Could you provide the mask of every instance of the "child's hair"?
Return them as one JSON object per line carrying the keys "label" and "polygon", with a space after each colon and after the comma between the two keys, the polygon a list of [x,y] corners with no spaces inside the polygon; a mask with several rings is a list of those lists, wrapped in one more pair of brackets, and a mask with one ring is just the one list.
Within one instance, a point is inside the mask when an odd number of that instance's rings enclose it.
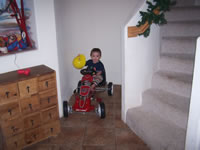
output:
{"label": "child's hair", "polygon": [[98,48],[93,48],[90,53],[90,56],[92,56],[92,53],[96,52],[100,54],[101,57],[101,50]]}

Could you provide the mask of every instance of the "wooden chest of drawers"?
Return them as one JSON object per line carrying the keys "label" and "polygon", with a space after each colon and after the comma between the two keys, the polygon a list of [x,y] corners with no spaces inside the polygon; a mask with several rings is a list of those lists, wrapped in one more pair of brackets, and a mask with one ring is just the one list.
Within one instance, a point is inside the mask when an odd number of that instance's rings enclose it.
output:
{"label": "wooden chest of drawers", "polygon": [[30,68],[31,70],[30,75],[27,76],[22,74],[19,75],[16,71],[0,74],[0,128],[1,126],[0,140],[3,141],[0,145],[0,149],[11,150],[20,150],[25,147],[31,145],[47,138],[53,136],[57,135],[60,131],[60,124],[58,110],[57,96],[56,79],[56,75],[55,71],[43,65]]}

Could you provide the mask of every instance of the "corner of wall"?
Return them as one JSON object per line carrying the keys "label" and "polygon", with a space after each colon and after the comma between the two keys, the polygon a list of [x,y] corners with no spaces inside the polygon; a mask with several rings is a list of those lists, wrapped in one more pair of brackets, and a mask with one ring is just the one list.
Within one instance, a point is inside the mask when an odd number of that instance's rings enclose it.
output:
{"label": "corner of wall", "polygon": [[147,38],[142,37],[142,36],[130,38],[127,38],[127,30],[128,26],[135,26],[140,18],[140,17],[139,10],[145,10],[147,9],[146,1],[140,5],[140,8],[137,13],[132,17],[125,27],[124,32],[124,39],[123,62],[123,77],[122,84],[123,82],[122,99],[122,118],[125,123],[126,119],[126,112],[127,112],[129,108],[139,107],[142,103],[142,93],[147,89],[151,87],[151,81],[153,73],[155,72],[157,68],[157,64],[159,60],[160,42],[160,28],[156,26],[152,25],[151,28],[151,33],[149,37]]}

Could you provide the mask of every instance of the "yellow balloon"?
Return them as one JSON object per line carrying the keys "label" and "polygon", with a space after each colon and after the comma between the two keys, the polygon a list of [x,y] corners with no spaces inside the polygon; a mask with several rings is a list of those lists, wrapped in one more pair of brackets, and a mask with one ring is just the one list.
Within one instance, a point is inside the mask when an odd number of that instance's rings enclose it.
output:
{"label": "yellow balloon", "polygon": [[77,69],[80,69],[84,67],[86,63],[86,59],[84,55],[82,54],[79,55],[73,59],[73,63],[72,61],[74,67]]}

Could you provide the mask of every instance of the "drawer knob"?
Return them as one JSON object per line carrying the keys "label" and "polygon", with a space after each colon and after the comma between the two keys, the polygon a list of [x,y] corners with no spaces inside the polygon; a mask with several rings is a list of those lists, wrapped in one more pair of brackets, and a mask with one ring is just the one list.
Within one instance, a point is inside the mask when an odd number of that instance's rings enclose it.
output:
{"label": "drawer knob", "polygon": [[7,91],[6,93],[5,93],[7,98],[9,98],[9,93],[11,93]]}
{"label": "drawer knob", "polygon": [[12,132],[16,132],[20,129],[18,128],[13,126],[10,128],[14,131]]}
{"label": "drawer knob", "polygon": [[14,133],[15,131],[15,127],[13,125],[11,128],[13,131]]}
{"label": "drawer knob", "polygon": [[48,87],[48,81],[45,82],[46,87]]}
{"label": "drawer knob", "polygon": [[50,103],[50,98],[48,96],[48,103]]}
{"label": "drawer knob", "polygon": [[32,111],[32,104],[29,104],[29,107]]}
{"label": "drawer knob", "polygon": [[30,90],[30,87],[28,85],[27,87],[27,91],[29,94]]}
{"label": "drawer knob", "polygon": [[8,109],[8,112],[10,113],[10,117],[12,114],[12,110],[10,109]]}
{"label": "drawer knob", "polygon": [[15,141],[14,143],[17,149],[18,146],[18,143]]}
{"label": "drawer knob", "polygon": [[51,128],[51,133],[53,133],[53,128]]}
{"label": "drawer knob", "polygon": [[32,127],[34,124],[34,120],[31,120]]}
{"label": "drawer knob", "polygon": [[51,113],[50,112],[49,114],[50,120],[52,117]]}

